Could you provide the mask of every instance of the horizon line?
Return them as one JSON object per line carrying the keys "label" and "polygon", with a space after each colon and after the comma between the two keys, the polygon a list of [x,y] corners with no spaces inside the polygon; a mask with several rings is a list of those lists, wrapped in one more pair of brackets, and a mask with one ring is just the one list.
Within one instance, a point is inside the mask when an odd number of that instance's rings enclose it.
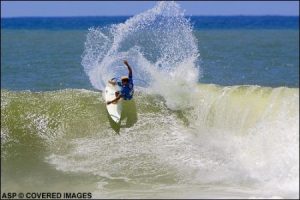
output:
{"label": "horizon line", "polygon": [[[6,17],[1,16],[1,19],[14,18],[69,18],[80,17],[84,18],[89,17],[132,17],[136,15],[89,15],[69,16],[54,16],[50,15],[52,16],[4,16]],[[281,14],[276,15],[270,14],[262,15],[240,14],[238,15],[184,15],[184,17],[299,17],[299,15],[279,15]]]}

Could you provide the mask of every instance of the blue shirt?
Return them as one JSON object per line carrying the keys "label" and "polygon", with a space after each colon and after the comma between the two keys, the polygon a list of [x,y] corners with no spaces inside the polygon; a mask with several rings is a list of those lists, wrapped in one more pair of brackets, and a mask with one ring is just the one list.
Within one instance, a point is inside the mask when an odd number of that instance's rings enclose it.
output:
{"label": "blue shirt", "polygon": [[118,82],[118,84],[121,88],[121,96],[122,96],[124,100],[128,100],[132,99],[134,92],[133,86],[134,88],[132,76],[131,74],[128,78],[129,78],[128,81],[129,82],[125,85],[121,85],[123,84],[120,82]]}

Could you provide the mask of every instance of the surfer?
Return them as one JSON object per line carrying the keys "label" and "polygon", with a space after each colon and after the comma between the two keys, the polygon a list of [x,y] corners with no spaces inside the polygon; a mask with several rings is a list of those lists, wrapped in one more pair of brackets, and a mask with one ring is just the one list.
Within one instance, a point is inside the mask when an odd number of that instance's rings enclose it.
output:
{"label": "surfer", "polygon": [[115,80],[115,78],[112,79],[108,81],[109,83],[113,85],[117,84],[121,87],[121,91],[117,92],[116,93],[116,97],[114,100],[110,101],[107,102],[108,105],[112,103],[115,103],[121,98],[125,99],[123,100],[128,100],[132,99],[134,91],[133,87],[132,70],[127,61],[125,60],[124,59],[124,63],[127,67],[129,72],[128,76],[122,76],[121,78],[121,82]]}

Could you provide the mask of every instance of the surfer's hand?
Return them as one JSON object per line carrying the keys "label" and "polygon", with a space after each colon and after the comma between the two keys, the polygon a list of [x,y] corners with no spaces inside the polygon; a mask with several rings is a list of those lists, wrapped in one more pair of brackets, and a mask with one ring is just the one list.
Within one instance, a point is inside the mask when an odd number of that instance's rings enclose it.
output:
{"label": "surfer's hand", "polygon": [[107,105],[111,104],[111,101],[107,101]]}

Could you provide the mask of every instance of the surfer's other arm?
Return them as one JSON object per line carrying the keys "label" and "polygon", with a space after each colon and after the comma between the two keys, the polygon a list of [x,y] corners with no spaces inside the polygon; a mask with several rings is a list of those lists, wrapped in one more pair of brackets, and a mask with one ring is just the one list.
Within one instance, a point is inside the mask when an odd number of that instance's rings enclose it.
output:
{"label": "surfer's other arm", "polygon": [[129,73],[129,75],[127,76],[132,77],[132,70],[127,61],[128,60],[124,60],[124,64],[127,66]]}
{"label": "surfer's other arm", "polygon": [[107,106],[108,105],[112,103],[116,103],[121,97],[122,99],[122,95],[120,94],[118,94],[116,98],[114,100],[110,101],[107,102]]}

